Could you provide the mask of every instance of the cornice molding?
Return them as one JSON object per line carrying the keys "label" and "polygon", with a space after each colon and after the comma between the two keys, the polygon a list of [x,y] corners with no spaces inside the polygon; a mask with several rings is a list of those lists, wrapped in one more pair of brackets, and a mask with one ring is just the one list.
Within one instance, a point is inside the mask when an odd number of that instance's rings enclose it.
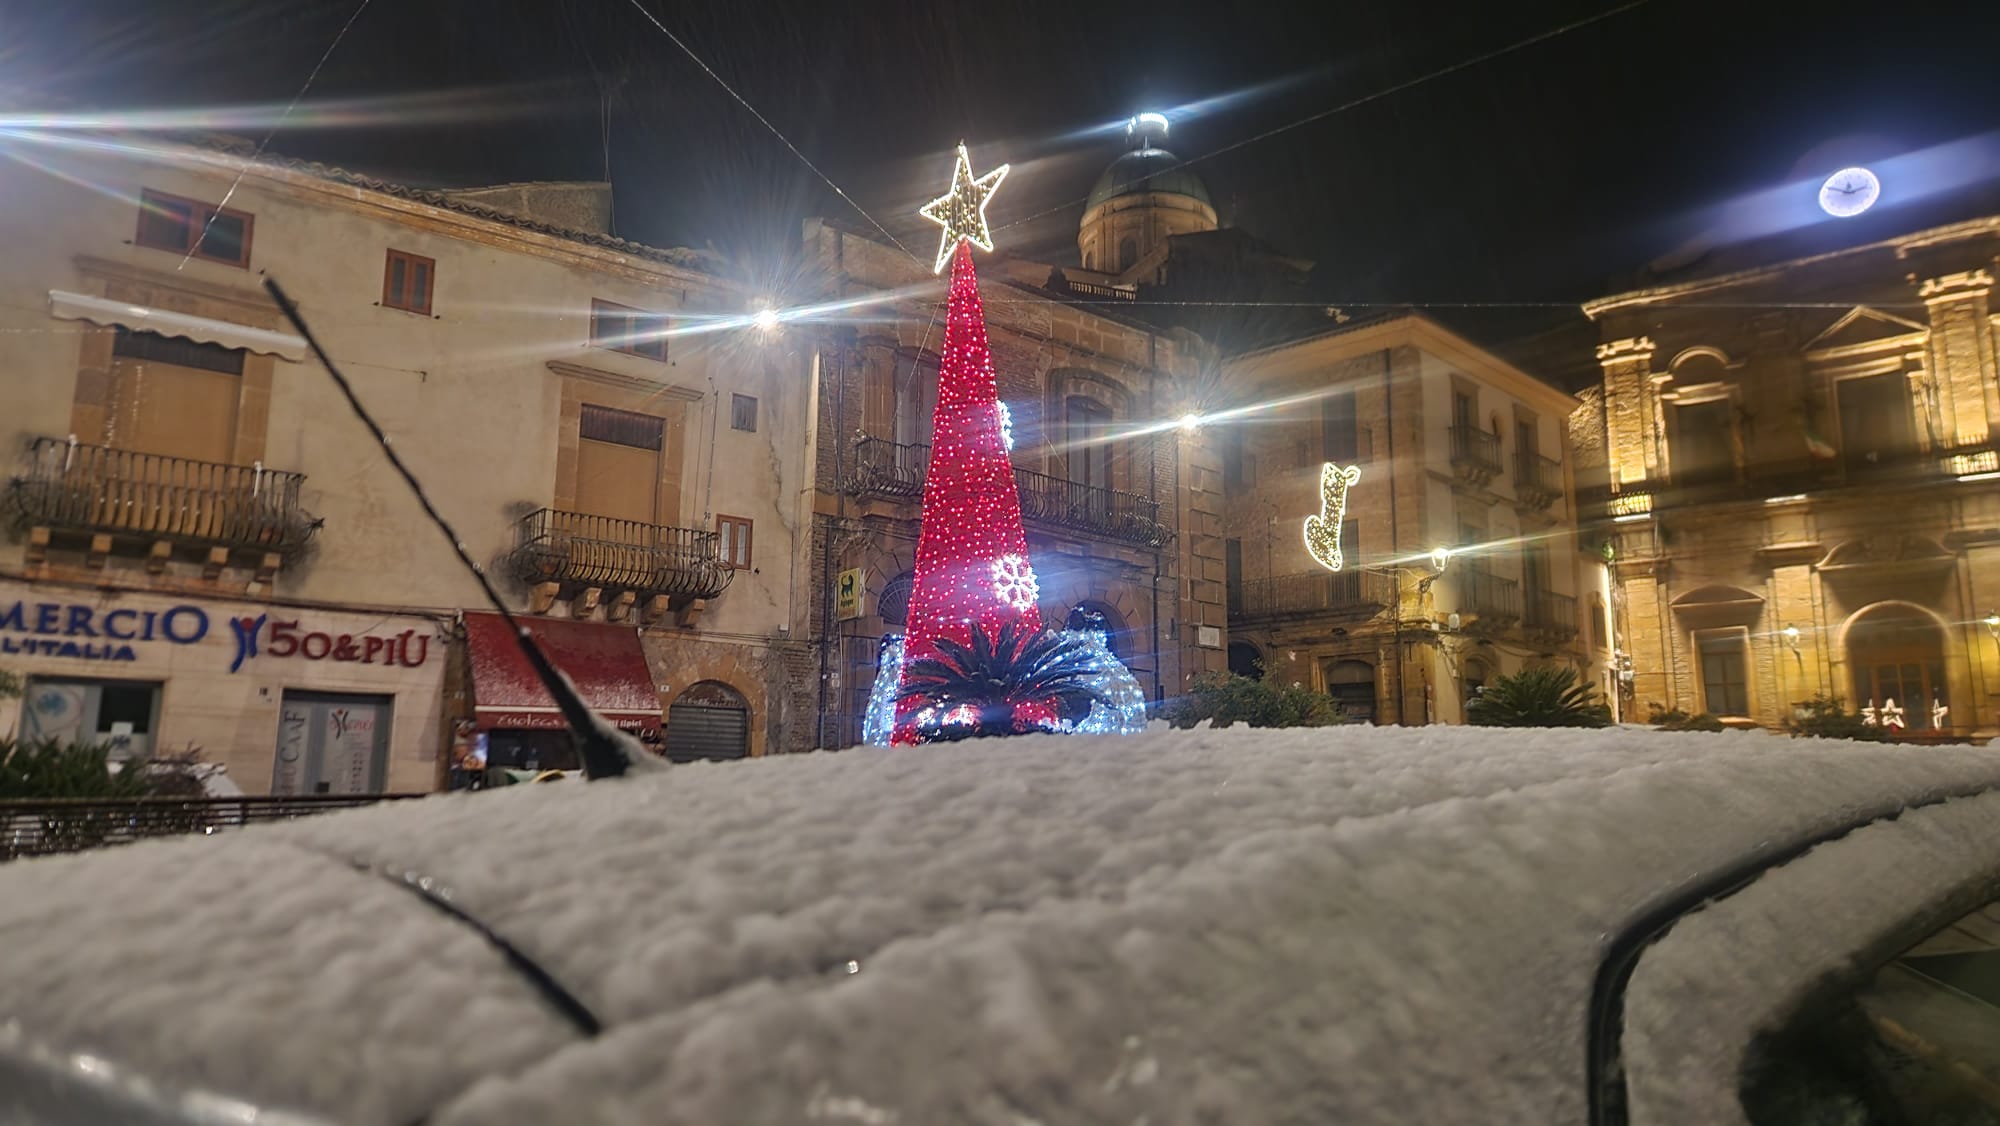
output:
{"label": "cornice molding", "polygon": [[550,371],[560,376],[584,380],[618,388],[685,402],[698,402],[707,398],[704,392],[631,375],[588,366],[565,360],[549,360],[546,365]]}

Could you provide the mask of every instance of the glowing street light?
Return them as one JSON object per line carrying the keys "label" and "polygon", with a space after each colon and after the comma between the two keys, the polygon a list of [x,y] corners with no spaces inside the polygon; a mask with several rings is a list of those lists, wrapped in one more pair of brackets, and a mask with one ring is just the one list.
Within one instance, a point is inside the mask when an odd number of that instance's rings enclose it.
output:
{"label": "glowing street light", "polygon": [[1179,424],[1181,430],[1188,433],[1192,433],[1196,431],[1202,426],[1204,421],[1200,415],[1192,411],[1180,417]]}
{"label": "glowing street light", "polygon": [[774,331],[780,326],[781,320],[779,313],[773,308],[766,306],[757,311],[752,318],[754,326],[760,331],[767,333]]}

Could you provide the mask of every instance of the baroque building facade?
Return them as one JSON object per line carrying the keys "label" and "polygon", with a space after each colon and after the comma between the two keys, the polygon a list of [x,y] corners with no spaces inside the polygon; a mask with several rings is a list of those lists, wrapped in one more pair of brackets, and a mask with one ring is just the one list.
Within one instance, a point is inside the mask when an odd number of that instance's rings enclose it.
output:
{"label": "baroque building facade", "polygon": [[260,284],[281,281],[464,544],[594,703],[674,757],[734,757],[785,744],[787,725],[812,729],[811,662],[794,564],[808,542],[808,356],[750,331],[683,333],[745,313],[747,301],[703,255],[633,245],[603,233],[606,185],[521,185],[461,194],[411,190],[324,166],[260,157],[220,139],[9,138],[33,159],[0,162],[0,194],[19,217],[0,282],[0,436],[17,456],[4,496],[11,535],[0,545],[0,666],[28,680],[0,731],[113,743],[122,756],[196,751],[247,793],[422,791],[444,784],[452,766],[560,765],[570,752],[553,709],[463,567]]}
{"label": "baroque building facade", "polygon": [[1779,726],[1809,697],[1838,695],[1849,709],[1868,709],[1903,738],[1989,737],[2000,731],[2000,458],[2000,324],[1991,299],[2000,253],[2000,217],[1988,217],[1605,297],[1583,306],[1600,331],[1603,380],[1572,423],[1589,469],[1601,542],[1611,556],[1626,697],[1632,708],[1709,712],[1732,724]]}

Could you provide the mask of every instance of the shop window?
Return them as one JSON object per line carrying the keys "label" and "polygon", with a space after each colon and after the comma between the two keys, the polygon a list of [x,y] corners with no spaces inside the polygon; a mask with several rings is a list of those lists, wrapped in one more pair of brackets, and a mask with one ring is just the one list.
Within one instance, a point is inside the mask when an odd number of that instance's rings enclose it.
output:
{"label": "shop window", "polygon": [[135,243],[140,246],[164,250],[205,260],[234,266],[248,267],[254,218],[246,212],[216,207],[194,200],[146,189],[142,193]]}
{"label": "shop window", "polygon": [[592,300],[590,338],[594,346],[664,362],[668,361],[668,346],[665,334],[665,318],[657,314],[601,300]]}
{"label": "shop window", "polygon": [[1375,714],[1376,696],[1376,677],[1374,665],[1358,660],[1342,660],[1330,663],[1326,672],[1327,692],[1339,704],[1344,718],[1353,721],[1370,721]]}
{"label": "shop window", "polygon": [[717,515],[716,521],[723,561],[726,566],[737,569],[748,569],[752,564],[752,520],[737,516]]}
{"label": "shop window", "polygon": [[393,700],[392,696],[324,694],[286,690],[280,712],[271,789],[272,794],[365,794],[382,792],[385,784]]}
{"label": "shop window", "polygon": [[758,400],[754,397],[740,394],[732,394],[731,405],[731,425],[733,430],[752,432],[757,431]]}
{"label": "shop window", "polygon": [[1744,717],[1749,715],[1747,680],[1748,654],[1748,633],[1739,629],[1700,632],[1696,636],[1703,689],[1703,710],[1718,717]]}
{"label": "shop window", "polygon": [[20,735],[23,740],[52,739],[66,743],[107,746],[114,761],[149,757],[154,749],[162,685],[148,681],[36,678],[28,680],[22,700]]}
{"label": "shop window", "polygon": [[428,315],[432,312],[432,294],[435,266],[433,259],[392,249],[387,251],[382,306]]}

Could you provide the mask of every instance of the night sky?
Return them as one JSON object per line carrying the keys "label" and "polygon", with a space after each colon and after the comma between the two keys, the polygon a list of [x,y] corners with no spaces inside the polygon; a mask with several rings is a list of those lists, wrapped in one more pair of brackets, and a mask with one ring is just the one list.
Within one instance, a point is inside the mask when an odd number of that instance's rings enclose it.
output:
{"label": "night sky", "polygon": [[[914,246],[935,240],[913,210],[949,177],[949,148],[963,136],[980,168],[1008,160],[1016,168],[991,211],[1004,249],[1073,263],[1082,196],[1123,144],[1115,126],[1142,108],[1176,115],[1170,147],[1206,179],[1226,220],[1318,264],[1314,296],[1332,303],[1424,305],[1493,346],[1568,379],[1589,377],[1588,332],[1573,309],[1697,233],[1707,209],[1794,176],[1809,149],[1851,135],[1892,153],[2000,132],[2000,3],[1863,4],[1838,0],[1646,0],[1633,6],[1583,2],[1146,4],[860,0],[806,4],[641,1],[853,199]],[[860,218],[628,0],[372,0],[330,56],[271,149],[425,186],[604,177],[616,183],[616,233],[655,245],[708,245],[776,270],[809,213]],[[226,108],[289,102],[359,1],[189,0],[0,1],[0,94],[13,104],[78,109]],[[1597,20],[1203,160],[1208,153],[1600,14]],[[369,98],[345,125],[314,125],[324,106]],[[1476,309],[1485,303],[1548,303],[1546,308]],[[260,140],[267,125],[231,129]]]}

